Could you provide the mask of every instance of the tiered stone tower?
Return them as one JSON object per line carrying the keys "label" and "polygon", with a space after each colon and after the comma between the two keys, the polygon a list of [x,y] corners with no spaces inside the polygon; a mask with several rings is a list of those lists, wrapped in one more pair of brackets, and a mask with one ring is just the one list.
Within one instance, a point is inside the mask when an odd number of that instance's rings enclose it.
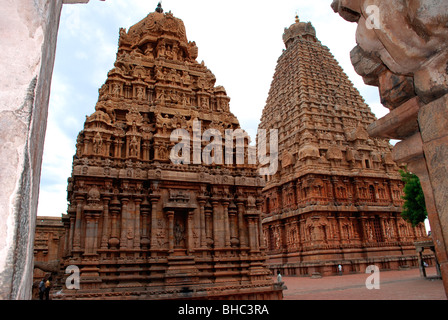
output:
{"label": "tiered stone tower", "polygon": [[[215,129],[224,137],[224,129],[239,129],[239,122],[229,109],[229,99],[223,86],[214,87],[216,78],[205,65],[196,61],[198,49],[195,43],[187,40],[184,24],[170,13],[164,13],[160,5],[155,11],[128,30],[120,29],[119,45],[115,67],[109,72],[107,80],[100,90],[95,112],[86,119],[84,129],[79,134],[68,191],[69,210],[65,220],[66,230],[65,266],[74,265],[80,268],[81,277],[80,290],[64,289],[62,294],[54,297],[64,299],[219,299],[277,299],[282,297],[282,291],[271,279],[266,264],[261,226],[261,193],[264,182],[257,174],[256,166],[236,164],[177,164],[169,160],[174,143],[169,138],[174,129],[186,129],[192,138],[191,151],[200,153],[208,143],[200,141],[201,135],[207,129]],[[200,123],[201,131],[197,132],[194,122]]]}
{"label": "tiered stone tower", "polygon": [[400,217],[403,189],[397,165],[392,161],[390,145],[387,140],[371,139],[365,128],[374,121],[375,117],[327,48],[321,44],[311,23],[300,22],[297,17],[296,23],[284,31],[283,39],[287,48],[279,59],[259,129],[279,129],[279,170],[275,175],[268,177],[263,193],[265,199],[263,228],[268,247],[269,265],[272,269],[280,269],[286,274],[334,274],[338,264],[342,264],[345,272],[364,272],[366,266],[374,264],[385,269],[417,264],[414,241],[423,239],[426,235],[424,224],[414,228]]}

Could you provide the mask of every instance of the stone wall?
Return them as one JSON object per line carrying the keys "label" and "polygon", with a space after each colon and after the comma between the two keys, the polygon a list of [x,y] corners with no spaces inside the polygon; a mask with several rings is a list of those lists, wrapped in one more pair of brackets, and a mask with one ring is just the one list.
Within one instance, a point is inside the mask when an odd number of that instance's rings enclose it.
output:
{"label": "stone wall", "polygon": [[58,28],[62,5],[64,3],[87,3],[88,0],[77,1],[49,0],[1,0],[0,25],[0,36],[2,43],[2,49],[0,53],[0,69],[2,73],[0,80],[0,179],[3,191],[0,195],[0,268],[0,299],[31,299],[33,263],[33,246],[42,159],[47,117],[50,88],[54,62]]}
{"label": "stone wall", "polygon": [[37,216],[34,246],[34,261],[33,284],[33,299],[37,299],[38,295],[38,286],[40,281],[44,278],[52,277],[52,284],[53,290],[58,290],[62,284],[58,282],[60,273],[64,271],[60,267],[60,263],[62,259],[64,246],[66,237],[67,237],[62,220],[62,217],[47,217]]}

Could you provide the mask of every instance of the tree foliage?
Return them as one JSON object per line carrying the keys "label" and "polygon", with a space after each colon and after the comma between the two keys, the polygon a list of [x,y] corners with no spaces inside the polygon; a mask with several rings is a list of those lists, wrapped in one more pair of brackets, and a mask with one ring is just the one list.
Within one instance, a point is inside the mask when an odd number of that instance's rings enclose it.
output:
{"label": "tree foliage", "polygon": [[402,177],[402,181],[405,182],[404,193],[403,200],[404,198],[405,202],[403,206],[403,210],[401,214],[404,219],[412,224],[414,227],[421,223],[425,221],[427,217],[427,212],[426,208],[424,194],[420,182],[419,178],[414,174],[407,171],[399,170]]}

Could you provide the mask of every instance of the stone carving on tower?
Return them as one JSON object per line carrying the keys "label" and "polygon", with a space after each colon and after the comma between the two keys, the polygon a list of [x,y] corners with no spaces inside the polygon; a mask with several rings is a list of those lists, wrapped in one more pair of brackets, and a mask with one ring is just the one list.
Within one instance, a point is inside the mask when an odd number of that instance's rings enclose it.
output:
{"label": "stone carving on tower", "polygon": [[376,119],[328,49],[321,44],[311,23],[302,22],[297,18],[295,23],[285,30],[283,37],[286,48],[279,59],[259,129],[278,129],[279,169],[275,175],[267,176],[267,184],[263,191],[264,201],[263,233],[267,243],[270,268],[283,270],[287,274],[335,273],[337,264],[344,264],[346,271],[363,272],[368,264],[375,264],[382,268],[397,268],[403,265],[417,265],[414,242],[425,238],[426,234],[423,224],[414,228],[401,218],[403,187],[397,164],[392,161],[391,146],[387,140],[369,137],[366,128]]}
{"label": "stone carving on tower", "polygon": [[[216,78],[203,63],[197,63],[198,47],[187,39],[184,23],[170,12],[165,13],[159,5],[157,10],[127,30],[120,29],[116,62],[108,74],[106,82],[99,90],[99,96],[94,113],[86,118],[84,127],[78,137],[72,172],[68,187],[69,213],[65,216],[68,238],[65,250],[65,266],[74,265],[80,267],[81,289],[76,291],[64,289],[59,299],[94,299],[125,298],[129,299],[226,298],[244,299],[253,298],[282,298],[281,289],[273,283],[267,268],[261,225],[261,211],[263,179],[257,175],[257,165],[202,163],[187,164],[173,162],[173,130],[182,129],[192,137],[201,136],[205,130],[213,128],[221,132],[239,129],[239,122],[229,109],[229,99],[223,86],[215,86]],[[207,142],[191,143],[191,153],[203,150]]]}

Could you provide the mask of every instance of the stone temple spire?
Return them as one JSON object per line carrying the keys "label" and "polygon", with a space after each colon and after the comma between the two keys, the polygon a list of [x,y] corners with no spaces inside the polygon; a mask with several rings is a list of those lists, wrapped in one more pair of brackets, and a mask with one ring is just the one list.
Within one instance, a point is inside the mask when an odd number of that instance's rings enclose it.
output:
{"label": "stone temple spire", "polygon": [[289,46],[290,42],[297,38],[301,38],[305,39],[309,38],[313,41],[316,41],[316,33],[315,29],[310,22],[301,22],[299,18],[298,14],[296,14],[295,19],[295,23],[290,26],[289,28],[285,28],[285,31],[283,36],[283,40],[287,48]]}
{"label": "stone temple spire", "polygon": [[297,18],[295,23],[285,30],[283,37],[286,48],[279,59],[259,127],[266,130],[278,129],[279,169],[275,175],[267,177],[266,186],[263,190],[264,206],[263,232],[268,243],[269,267],[289,273],[292,269],[299,275],[316,272],[332,274],[339,263],[347,264],[348,271],[365,271],[364,264],[368,262],[384,268],[398,268],[404,259],[409,259],[408,265],[412,265],[418,261],[412,242],[425,238],[424,226],[413,227],[402,219],[401,212],[403,188],[397,164],[392,161],[391,147],[387,140],[370,138],[365,128],[376,120],[370,109],[329,50],[316,38],[316,31],[310,22],[302,22]]}
{"label": "stone temple spire", "polygon": [[[224,163],[210,154],[213,162],[205,163],[201,142],[208,138],[201,133],[213,128],[213,139],[226,146],[226,130],[241,130],[238,120],[230,111],[230,100],[223,86],[215,86],[216,77],[205,65],[197,61],[198,49],[195,43],[188,40],[184,22],[169,12],[164,14],[160,2],[157,9],[128,29],[121,28],[116,60],[99,92],[99,97],[93,113],[87,118],[77,140],[77,149],[68,189],[69,208],[64,219],[67,235],[72,235],[67,244],[67,255],[64,264],[71,265],[75,262],[80,270],[81,290],[63,290],[58,299],[175,299],[187,296],[182,293],[187,289],[189,298],[208,299],[224,297],[235,299],[279,299],[282,295],[282,288],[273,282],[266,266],[261,226],[261,193],[263,182],[254,164]],[[176,153],[173,138],[179,136],[178,129],[183,131],[182,146],[182,158]],[[243,152],[238,151],[240,155],[249,158],[247,138]],[[213,148],[214,155],[221,150]],[[190,159],[190,149],[194,159]]]}

